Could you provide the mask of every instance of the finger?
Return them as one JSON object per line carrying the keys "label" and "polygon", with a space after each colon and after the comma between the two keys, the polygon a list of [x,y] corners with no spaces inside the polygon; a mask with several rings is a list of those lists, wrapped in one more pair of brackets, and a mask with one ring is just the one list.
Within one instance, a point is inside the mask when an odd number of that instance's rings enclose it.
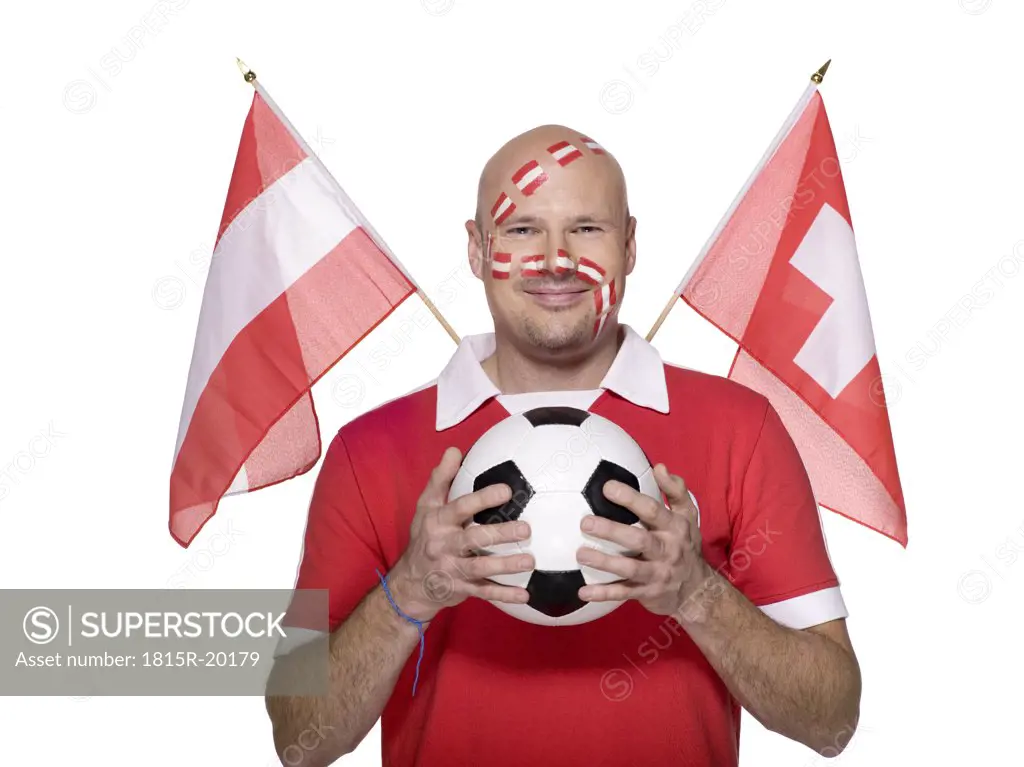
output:
{"label": "finger", "polygon": [[461,556],[465,556],[472,552],[500,544],[515,542],[529,538],[531,534],[530,527],[527,522],[515,521],[492,525],[482,525],[465,528],[456,540],[457,554]]}
{"label": "finger", "polygon": [[444,524],[462,526],[477,513],[490,509],[494,509],[494,515],[499,518],[511,521],[513,511],[508,503],[512,496],[511,489],[508,485],[500,483],[494,485],[490,485],[460,497],[448,503],[440,511],[440,521]]}
{"label": "finger", "polygon": [[471,581],[486,579],[498,575],[525,573],[533,570],[535,563],[533,556],[525,554],[517,554],[513,555],[484,555],[464,558],[459,561],[458,568],[465,578]]}
{"label": "finger", "polygon": [[665,465],[659,463],[654,468],[654,475],[659,487],[664,494],[673,512],[686,515],[696,519],[696,511],[684,480],[680,477],[670,473]]}
{"label": "finger", "polygon": [[423,504],[435,507],[439,507],[445,504],[452,483],[461,465],[462,459],[461,451],[454,447],[450,447],[445,450],[439,463],[431,472],[426,486],[420,499]]}
{"label": "finger", "polygon": [[641,493],[630,486],[616,480],[609,480],[603,487],[604,494],[610,500],[630,510],[648,527],[654,529],[664,529],[671,520],[671,514],[668,508],[661,502],[645,494]]}
{"label": "finger", "polygon": [[587,547],[581,547],[577,553],[577,560],[581,565],[585,565],[601,571],[617,575],[621,578],[636,583],[646,583],[650,581],[654,566],[649,562],[635,558],[619,555],[612,555]]}
{"label": "finger", "polygon": [[588,515],[581,521],[581,528],[587,536],[614,543],[631,552],[641,553],[651,559],[660,553],[660,546],[657,540],[648,530],[594,515]]}
{"label": "finger", "polygon": [[630,582],[619,582],[611,584],[599,584],[584,586],[579,590],[578,595],[581,600],[588,602],[624,601],[630,599],[639,599],[645,596],[644,585],[634,584]]}
{"label": "finger", "polygon": [[528,602],[530,597],[529,593],[525,588],[502,585],[484,581],[486,582],[465,584],[465,591],[468,595],[491,601],[514,604],[524,604]]}

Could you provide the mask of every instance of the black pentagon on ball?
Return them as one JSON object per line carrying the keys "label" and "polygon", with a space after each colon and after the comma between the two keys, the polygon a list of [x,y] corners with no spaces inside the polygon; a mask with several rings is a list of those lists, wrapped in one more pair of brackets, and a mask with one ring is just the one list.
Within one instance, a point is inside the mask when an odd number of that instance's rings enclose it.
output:
{"label": "black pentagon on ball", "polygon": [[588,411],[566,406],[552,406],[535,408],[524,412],[523,416],[535,427],[546,425],[569,425],[579,427],[591,415]]}
{"label": "black pentagon on ball", "polygon": [[505,484],[511,488],[512,494],[510,500],[501,506],[489,508],[476,513],[472,518],[478,525],[496,524],[517,520],[534,494],[534,490],[514,461],[508,460],[485,471],[476,477],[473,488],[474,492],[490,485]]}
{"label": "black pentagon on ball", "polygon": [[582,572],[578,570],[566,571],[546,571],[534,570],[526,587],[530,597],[527,605],[538,611],[551,617],[562,617],[582,608],[586,603],[578,597],[578,592],[585,584]]}
{"label": "black pentagon on ball", "polygon": [[583,494],[592,511],[595,515],[628,525],[636,524],[638,517],[628,509],[607,499],[603,492],[604,484],[610,480],[616,480],[628,485],[639,491],[639,480],[632,472],[614,463],[605,460],[601,460],[583,490]]}

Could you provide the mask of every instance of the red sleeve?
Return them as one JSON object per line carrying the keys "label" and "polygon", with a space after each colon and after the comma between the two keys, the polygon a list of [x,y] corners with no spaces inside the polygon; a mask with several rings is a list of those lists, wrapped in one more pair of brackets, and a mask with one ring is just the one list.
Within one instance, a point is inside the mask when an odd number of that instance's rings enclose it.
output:
{"label": "red sleeve", "polygon": [[331,632],[347,618],[362,599],[380,582],[375,570],[387,573],[379,542],[344,440],[340,431],[330,444],[316,481],[309,509],[296,588],[328,589],[330,625]]}
{"label": "red sleeve", "polygon": [[728,567],[733,585],[755,604],[780,623],[796,628],[803,628],[847,615],[838,587],[839,583],[829,558],[819,513],[806,470],[794,443],[775,409],[767,403],[763,422],[741,482],[740,505],[733,530]]}

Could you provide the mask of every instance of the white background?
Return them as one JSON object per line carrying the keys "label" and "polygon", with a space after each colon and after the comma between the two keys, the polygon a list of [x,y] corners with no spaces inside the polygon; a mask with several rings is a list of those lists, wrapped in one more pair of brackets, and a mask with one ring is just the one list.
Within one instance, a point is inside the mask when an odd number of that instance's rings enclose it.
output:
{"label": "white background", "polygon": [[[464,270],[464,220],[472,214],[479,166],[504,140],[539,123],[562,122],[589,134],[617,155],[627,175],[640,255],[620,317],[645,333],[820,63],[834,59],[821,89],[843,165],[909,514],[909,548],[824,511],[829,548],[850,610],[849,628],[865,675],[860,731],[837,764],[1013,763],[1020,760],[1021,604],[1024,593],[1024,508],[1020,501],[1020,329],[1024,320],[1020,36],[1024,7],[1010,0],[648,2],[644,3],[432,0],[379,3],[137,1],[18,3],[0,23],[3,90],[2,256],[3,402],[0,442],[0,585],[6,588],[291,588],[315,471],[280,486],[228,500],[187,551],[167,534],[168,476],[205,276],[251,91],[234,65],[240,55],[428,293],[449,296],[440,309],[461,335],[490,328],[482,292]],[[2,764],[274,765],[269,723],[259,698],[0,698]],[[354,416],[435,376],[454,348],[413,298],[314,389],[326,436]],[[734,347],[679,302],[655,341],[665,360],[725,375]],[[809,765],[818,756],[744,718],[741,754],[743,765]],[[379,764],[377,729],[346,764]],[[388,349],[386,369],[369,365],[370,351]],[[966,312],[957,303],[971,293],[988,296]]]}

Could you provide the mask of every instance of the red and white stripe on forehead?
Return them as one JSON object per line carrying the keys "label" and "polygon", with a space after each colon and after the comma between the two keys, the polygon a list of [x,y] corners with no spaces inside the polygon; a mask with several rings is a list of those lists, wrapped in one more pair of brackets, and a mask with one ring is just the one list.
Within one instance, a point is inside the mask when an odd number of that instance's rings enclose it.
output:
{"label": "red and white stripe on forehead", "polygon": [[562,141],[548,147],[547,151],[558,163],[562,167],[566,166],[575,160],[583,156],[581,151],[574,145],[567,141]]}
{"label": "red and white stripe on forehead", "polygon": [[514,212],[516,207],[514,202],[502,191],[490,212],[496,226],[502,223]]}
{"label": "red and white stripe on forehead", "polygon": [[521,166],[512,177],[512,181],[524,196],[531,196],[544,182],[548,180],[548,176],[536,160],[531,160]]}
{"label": "red and white stripe on forehead", "polygon": [[[536,159],[532,159],[522,165],[511,177],[511,181],[524,196],[532,196],[548,179],[548,175]],[[568,141],[564,140],[547,147],[547,151],[558,163],[563,168],[584,155],[579,148]],[[490,212],[496,226],[500,226],[516,209],[515,204],[503,190],[499,195]],[[594,154],[605,154],[605,150],[591,138],[581,135],[578,140]]]}

